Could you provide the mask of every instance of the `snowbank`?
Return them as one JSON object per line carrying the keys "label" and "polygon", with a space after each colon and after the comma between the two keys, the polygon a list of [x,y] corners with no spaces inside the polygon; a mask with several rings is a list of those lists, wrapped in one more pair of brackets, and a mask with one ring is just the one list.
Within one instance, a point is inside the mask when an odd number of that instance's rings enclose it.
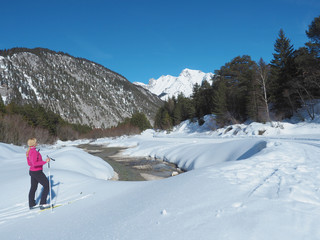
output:
{"label": "snowbank", "polygon": [[[70,171],[77,173],[83,174],[87,176],[100,179],[104,179],[106,180],[112,178],[114,174],[112,167],[107,163],[101,159],[90,154],[86,153],[82,150],[74,147],[65,147],[52,153],[50,156],[57,160],[51,164],[55,169],[58,169]],[[46,155],[51,153],[50,149],[49,151],[44,152]]]}
{"label": "snowbank", "polygon": [[[320,146],[320,123],[307,121],[302,123],[283,123],[282,127],[274,128],[266,124],[235,125],[215,132],[199,129],[192,123],[183,123],[171,133],[159,133],[149,130],[140,135],[128,137],[99,139],[91,144],[104,144],[110,146],[129,147],[124,154],[147,156],[158,158],[177,163],[180,167],[191,171],[174,177],[158,181],[138,182],[124,182],[106,181],[114,174],[110,166],[101,160],[73,147],[74,142],[60,142],[54,146],[41,148],[41,153],[57,159],[52,165],[51,178],[54,204],[63,204],[52,212],[29,211],[27,204],[27,196],[29,188],[29,177],[23,148],[0,143],[0,186],[2,199],[0,203],[0,234],[3,239],[129,239],[152,239],[156,240],[169,239],[179,240],[218,239],[243,240],[250,239],[268,240],[272,239],[311,240],[320,239],[319,221],[320,215]],[[265,129],[263,135],[256,134]]]}
{"label": "snowbank", "polygon": [[[313,135],[315,131],[319,130],[320,118],[320,102],[314,106],[315,112],[319,113],[314,115],[314,119],[311,119],[307,112],[304,110],[299,110],[293,117],[282,122],[276,122],[276,121],[264,123],[250,122],[252,123],[236,124],[232,125],[221,128],[218,127],[215,121],[215,115],[206,115],[204,118],[204,124],[200,126],[197,121],[193,122],[189,120],[184,121],[174,128],[170,133],[164,132],[158,133],[158,136],[162,136],[168,134],[173,137],[181,135],[182,136],[188,135],[189,136],[198,136],[221,137],[248,136],[267,136],[280,137],[284,135],[287,137],[290,135]],[[305,121],[301,121],[302,118]]]}

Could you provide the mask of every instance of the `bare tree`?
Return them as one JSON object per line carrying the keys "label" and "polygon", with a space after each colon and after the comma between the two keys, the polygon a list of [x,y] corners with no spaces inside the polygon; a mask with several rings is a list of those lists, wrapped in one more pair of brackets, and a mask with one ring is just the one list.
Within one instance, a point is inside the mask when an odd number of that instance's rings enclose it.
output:
{"label": "bare tree", "polygon": [[257,78],[260,85],[262,89],[262,98],[265,104],[265,108],[267,120],[268,121],[272,124],[270,116],[269,106],[268,104],[267,85],[270,72],[270,68],[269,65],[266,64],[262,58],[261,57],[257,65],[257,72],[258,76]]}
{"label": "bare tree", "polygon": [[312,94],[303,84],[299,83],[295,83],[296,92],[297,92],[300,98],[302,105],[306,110],[309,116],[313,121],[315,117],[315,107],[318,101],[315,98]]}

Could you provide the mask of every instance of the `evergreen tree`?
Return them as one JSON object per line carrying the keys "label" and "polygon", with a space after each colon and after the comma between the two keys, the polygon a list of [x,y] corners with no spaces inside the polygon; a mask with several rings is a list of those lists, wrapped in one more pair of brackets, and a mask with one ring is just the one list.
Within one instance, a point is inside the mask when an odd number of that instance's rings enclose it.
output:
{"label": "evergreen tree", "polygon": [[206,115],[214,113],[213,112],[213,90],[211,86],[207,80],[203,81],[200,89],[201,91],[201,106],[203,114],[204,115],[200,117],[202,117]]}
{"label": "evergreen tree", "polygon": [[149,121],[145,115],[146,114],[138,112],[133,114],[130,120],[130,123],[134,126],[138,127],[141,131],[152,128],[152,127]]}
{"label": "evergreen tree", "polygon": [[156,115],[155,120],[155,125],[154,123],[155,128],[164,129],[170,129],[172,126],[180,124],[181,122],[182,121],[193,118],[195,115],[195,109],[193,103],[193,102],[190,98],[186,98],[182,93],[180,94],[179,94],[177,98],[173,97],[168,99],[165,103],[164,106],[159,109]]}
{"label": "evergreen tree", "polygon": [[318,57],[320,57],[320,16],[316,18],[315,18],[309,26],[309,28],[306,32],[307,36],[310,40],[306,45],[307,45],[311,53],[315,54]]}
{"label": "evergreen tree", "polygon": [[214,83],[213,85],[214,91],[213,104],[214,102],[214,113],[216,116],[216,121],[219,126],[223,126],[229,123],[230,119],[229,112],[228,114],[227,99],[227,91],[226,82],[219,77],[218,77]]}
{"label": "evergreen tree", "polygon": [[251,98],[255,97],[252,90],[253,86],[253,82],[255,77],[255,62],[251,60],[250,56],[245,55],[243,56],[239,56],[235,58],[230,62],[221,67],[219,71],[215,71],[215,74],[220,80],[225,82],[226,89],[227,95],[227,109],[230,120],[234,122],[247,120],[248,116],[248,113],[252,103],[250,101]]}
{"label": "evergreen tree", "polygon": [[199,119],[203,118],[205,115],[210,114],[213,112],[213,91],[211,86],[208,81],[203,81],[200,87],[197,83],[194,87],[193,99],[195,108],[195,116]]}
{"label": "evergreen tree", "polygon": [[182,120],[183,122],[182,113],[183,115],[182,110],[183,112],[182,108],[182,104],[181,103],[177,103],[174,109],[173,115],[172,117],[173,121],[173,125],[177,125],[181,123]]}
{"label": "evergreen tree", "polygon": [[316,98],[320,97],[320,16],[315,18],[309,27],[308,31],[305,32],[310,40],[306,45],[308,49],[308,53],[304,50],[302,50],[303,53],[299,55],[303,59],[300,59],[300,69],[311,91]]}
{"label": "evergreen tree", "polygon": [[193,87],[193,92],[191,97],[195,108],[195,117],[199,118],[201,117],[203,113],[202,113],[200,108],[201,104],[200,98],[201,100],[200,86],[197,82]]}
{"label": "evergreen tree", "polygon": [[307,35],[310,41],[306,43],[306,47],[302,47],[296,51],[295,63],[297,67],[297,74],[294,85],[297,93],[302,104],[309,114],[312,119],[315,117],[315,111],[314,107],[316,103],[316,99],[320,98],[320,17],[316,17],[313,21],[306,32]]}
{"label": "evergreen tree", "polygon": [[275,52],[273,55],[273,59],[271,62],[271,71],[270,88],[270,92],[274,108],[278,114],[282,114],[286,117],[290,117],[298,106],[292,85],[293,85],[292,80],[294,77],[296,72],[296,68],[294,62],[294,49],[292,44],[291,46],[290,40],[285,36],[284,31],[280,29],[279,35],[275,43],[274,48]]}
{"label": "evergreen tree", "polygon": [[168,112],[165,108],[166,107],[161,107],[158,111],[155,118],[154,128],[159,129],[168,129],[172,128],[172,120]]}
{"label": "evergreen tree", "polygon": [[302,105],[308,113],[312,120],[315,116],[315,111],[314,107],[316,103],[316,99],[320,97],[320,81],[319,83],[320,76],[319,61],[315,59],[313,54],[311,54],[305,47],[297,50],[296,55],[295,61],[297,68],[297,75],[294,82],[294,88],[299,97],[299,99]]}
{"label": "evergreen tree", "polygon": [[180,124],[181,121],[185,120],[184,117],[184,108],[183,110],[184,100],[185,98],[182,93],[180,95],[179,93],[177,100],[175,102],[174,110],[172,115],[173,125],[177,125]]}
{"label": "evergreen tree", "polygon": [[171,129],[173,127],[172,120],[172,119],[169,114],[165,109],[162,114],[161,125],[162,128],[165,129]]}
{"label": "evergreen tree", "polygon": [[194,105],[191,99],[189,98],[184,97],[183,93],[178,96],[178,102],[181,106],[181,115],[182,113],[181,119],[182,121],[196,117],[195,116],[195,110]]}
{"label": "evergreen tree", "polygon": [[294,49],[292,44],[291,46],[290,40],[286,37],[284,32],[283,29],[280,29],[278,37],[274,45],[274,49],[276,53],[272,53],[274,58],[271,62],[271,66],[277,70],[285,68],[288,62],[293,57]]}
{"label": "evergreen tree", "polygon": [[190,98],[186,98],[183,94],[184,93],[180,93],[177,98],[177,100],[174,109],[173,120],[173,124],[176,125],[180,124],[181,121],[185,121],[185,120],[193,118],[195,114],[195,109],[193,105],[192,101]]}
{"label": "evergreen tree", "polygon": [[171,98],[170,98],[165,102],[164,107],[167,111],[169,115],[169,116],[173,116],[174,110],[176,104],[176,100],[174,96]]}

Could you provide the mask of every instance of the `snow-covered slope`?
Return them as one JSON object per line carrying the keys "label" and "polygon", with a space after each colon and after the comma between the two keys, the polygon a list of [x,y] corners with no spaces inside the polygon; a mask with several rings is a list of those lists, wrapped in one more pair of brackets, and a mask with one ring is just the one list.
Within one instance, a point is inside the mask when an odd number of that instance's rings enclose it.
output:
{"label": "snow-covered slope", "polygon": [[188,98],[192,93],[193,87],[197,82],[200,86],[203,80],[207,80],[209,83],[213,76],[213,73],[205,73],[198,70],[184,69],[178,77],[170,76],[171,75],[162,76],[156,80],[156,79],[151,78],[148,84],[135,82],[135,84],[143,87],[147,89],[153,93],[159,96],[162,100],[166,100],[170,97],[174,96],[177,97],[181,92]]}
{"label": "snow-covered slope", "polygon": [[114,126],[136,112],[143,112],[152,123],[156,113],[162,102],[159,98],[145,89],[135,85],[119,74],[96,63],[90,61],[86,59],[73,57],[65,53],[57,52],[48,49],[38,48],[33,49],[19,48],[0,51],[0,96],[6,105],[12,101],[19,104],[39,104],[48,109],[61,115],[61,117],[69,122],[85,124],[95,127],[109,127]]}
{"label": "snow-covered slope", "polygon": [[[54,146],[43,148],[41,154],[56,157],[56,162],[52,163],[51,173],[53,196],[53,202],[64,205],[46,212],[30,211],[27,207],[27,196],[29,188],[29,180],[28,169],[25,158],[25,148],[0,143],[0,187],[1,191],[0,212],[0,238],[11,240],[16,239],[120,239],[187,240],[210,239],[237,240],[257,239],[262,240],[304,240],[320,240],[319,220],[320,216],[320,131],[319,116],[316,120],[299,123],[286,123],[273,132],[269,124],[250,124],[246,132],[225,129],[215,134],[210,129],[216,126],[209,115],[206,123],[201,130],[194,123],[184,122],[170,134],[159,133],[149,130],[140,135],[113,139],[100,139],[92,144],[130,147],[123,153],[135,156],[151,156],[173,162],[189,172],[168,179],[144,182],[118,182],[105,180],[111,177],[113,173],[108,164],[76,148],[63,145],[73,145],[81,142],[60,142]],[[264,128],[268,134],[254,135]]]}

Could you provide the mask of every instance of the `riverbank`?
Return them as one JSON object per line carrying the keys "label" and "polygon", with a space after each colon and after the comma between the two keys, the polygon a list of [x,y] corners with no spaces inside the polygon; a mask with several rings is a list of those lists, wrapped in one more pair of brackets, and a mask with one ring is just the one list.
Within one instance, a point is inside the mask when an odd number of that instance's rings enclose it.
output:
{"label": "riverbank", "polygon": [[122,152],[127,148],[113,147],[108,147],[101,145],[97,145],[84,144],[76,146],[95,156],[97,156],[104,160],[110,164],[114,170],[115,174],[112,180],[121,181],[143,181],[158,180],[177,175],[183,172],[174,164],[159,160],[148,157],[132,157],[123,155]]}

